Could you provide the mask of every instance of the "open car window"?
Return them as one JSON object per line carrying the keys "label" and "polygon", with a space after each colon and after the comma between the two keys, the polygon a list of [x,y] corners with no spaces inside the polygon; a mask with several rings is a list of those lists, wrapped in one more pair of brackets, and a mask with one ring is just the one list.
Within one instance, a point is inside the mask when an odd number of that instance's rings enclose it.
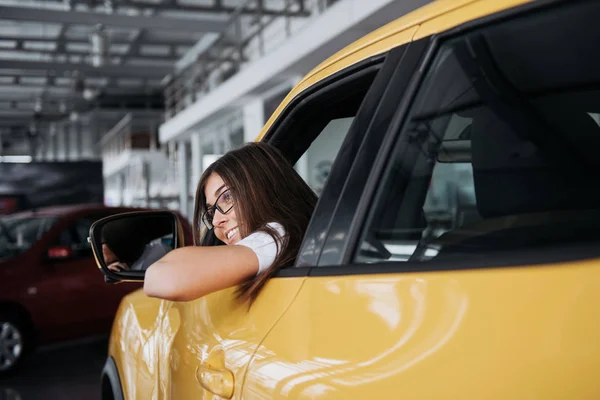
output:
{"label": "open car window", "polygon": [[330,170],[358,112],[359,108],[376,76],[379,69],[379,65],[367,67],[351,76],[347,77],[340,82],[325,84],[314,93],[304,96],[286,112],[273,130],[267,134],[265,140],[279,148],[294,165],[299,174],[319,196],[329,176]]}
{"label": "open car window", "polygon": [[[420,89],[379,188],[354,256],[356,262],[456,260],[488,260],[492,254],[505,259],[516,253],[545,255],[552,251],[586,247],[591,251],[597,248],[600,232],[596,227],[600,221],[600,159],[596,156],[600,143],[600,127],[597,121],[600,110],[600,56],[586,50],[587,37],[600,34],[597,20],[600,16],[600,4],[585,3],[502,23],[448,41],[442,45]],[[590,253],[577,251],[573,257],[583,257]]]}

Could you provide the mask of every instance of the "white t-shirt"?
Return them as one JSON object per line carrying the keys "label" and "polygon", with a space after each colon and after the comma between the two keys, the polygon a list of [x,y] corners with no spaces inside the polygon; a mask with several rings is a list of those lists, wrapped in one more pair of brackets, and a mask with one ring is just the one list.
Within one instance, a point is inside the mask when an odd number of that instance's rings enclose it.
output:
{"label": "white t-shirt", "polygon": [[[237,242],[236,245],[240,245],[245,246],[254,251],[259,261],[259,274],[271,266],[277,255],[278,248],[272,236],[263,231],[258,231],[251,234]],[[282,225],[274,222],[266,225],[278,231],[277,232],[282,239],[285,235],[285,231]],[[282,242],[279,242],[279,250],[281,250]]]}

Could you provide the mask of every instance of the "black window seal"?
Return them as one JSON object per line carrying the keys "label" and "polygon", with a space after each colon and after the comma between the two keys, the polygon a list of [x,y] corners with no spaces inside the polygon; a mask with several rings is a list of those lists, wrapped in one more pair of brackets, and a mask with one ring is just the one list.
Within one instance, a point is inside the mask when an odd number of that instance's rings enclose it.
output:
{"label": "black window seal", "polygon": [[[395,47],[392,51],[399,51],[402,49],[399,60],[390,79],[394,82],[398,79],[403,79],[395,76],[401,72],[403,77],[407,65],[412,63],[406,60],[415,57],[416,61],[410,72],[409,81],[400,102],[401,106],[396,111],[391,113],[393,116],[385,129],[389,132],[399,114],[403,115],[406,110],[402,111],[400,108],[408,108],[411,104],[410,100],[414,82],[413,78],[427,49],[423,49],[422,46],[427,39],[421,39],[406,44]],[[347,194],[349,179],[353,179],[357,173],[356,168],[363,168],[366,166],[359,164],[364,160],[360,157],[368,143],[366,143],[375,134],[370,130],[378,128],[371,125],[374,121],[380,120],[380,115],[385,113],[385,107],[396,107],[382,103],[389,95],[388,91],[394,91],[389,82],[382,94],[382,100],[377,104],[375,112],[370,121],[369,127],[357,153],[357,159],[353,162],[349,173],[349,177],[345,183],[329,222],[329,226],[325,240],[320,252],[328,250],[335,249],[339,251],[339,247],[335,244],[328,248],[326,247],[330,244],[330,237],[335,218],[343,218],[339,214],[341,203]],[[344,257],[346,250],[352,246],[352,240],[351,233],[357,213],[355,212],[350,223],[347,238],[341,248],[342,260],[341,265],[345,265]],[[374,161],[368,165],[368,169],[372,172],[377,166],[378,162],[382,162],[379,153]],[[361,194],[370,192],[369,185],[371,173],[369,173],[369,177],[365,179],[364,189],[361,190]],[[382,137],[383,139],[378,151],[387,146],[386,139],[390,135],[386,131]],[[327,265],[328,261],[322,261],[320,255],[317,265],[319,268],[323,265]],[[360,207],[362,200],[358,199],[358,207]]]}
{"label": "black window seal", "polygon": [[295,267],[292,266],[280,269],[273,277],[278,278],[291,278],[308,276],[313,267]]}
{"label": "black window seal", "polygon": [[367,58],[332,74],[304,90],[288,103],[277,119],[273,123],[261,141],[269,143],[280,141],[281,137],[286,134],[286,125],[290,123],[295,113],[309,103],[335,89],[340,85],[346,84],[348,78],[356,79],[365,74],[371,73],[374,69],[379,68],[385,59],[388,51],[380,54]]}
{"label": "black window seal", "polygon": [[[380,151],[373,166],[363,192],[363,196],[359,202],[348,233],[348,239],[339,268],[343,268],[347,265],[351,263],[358,245],[368,213],[372,204],[383,175],[386,171],[387,166],[391,155],[395,149],[397,141],[401,135],[407,116],[420,88],[425,75],[429,71],[429,67],[437,54],[438,45],[436,37],[430,39],[430,46],[426,51],[420,66],[413,75],[412,80],[407,89],[406,94],[401,103],[395,115],[389,125],[388,131],[384,138]],[[327,268],[322,266],[318,268]]]}
{"label": "black window seal", "polygon": [[403,273],[421,273],[441,271],[479,270],[503,268],[545,267],[567,263],[585,262],[595,258],[600,258],[600,250],[597,243],[588,242],[569,245],[551,247],[543,249],[532,249],[488,252],[480,254],[485,261],[475,257],[472,253],[463,258],[440,260],[433,259],[429,261],[395,261],[389,262],[359,263],[341,266],[321,266],[312,268],[307,276],[322,276],[365,275]]}

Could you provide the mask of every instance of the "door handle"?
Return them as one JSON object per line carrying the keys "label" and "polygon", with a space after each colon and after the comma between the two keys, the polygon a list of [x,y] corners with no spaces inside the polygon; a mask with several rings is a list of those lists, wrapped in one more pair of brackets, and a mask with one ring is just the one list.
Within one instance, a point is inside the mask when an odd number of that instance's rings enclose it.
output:
{"label": "door handle", "polygon": [[227,399],[232,399],[234,388],[234,376],[232,372],[225,368],[221,369],[210,368],[201,364],[196,371],[196,377],[201,386],[208,391],[214,394]]}
{"label": "door handle", "polygon": [[233,373],[224,366],[224,353],[219,349],[212,352],[207,359],[198,366],[196,370],[196,379],[203,388],[208,391],[223,398],[231,399],[233,395],[235,379]]}

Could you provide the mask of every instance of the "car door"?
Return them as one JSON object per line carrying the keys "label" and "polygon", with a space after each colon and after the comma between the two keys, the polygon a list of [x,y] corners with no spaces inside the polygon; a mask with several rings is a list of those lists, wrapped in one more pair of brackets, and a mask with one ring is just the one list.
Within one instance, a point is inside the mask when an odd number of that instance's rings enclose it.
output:
{"label": "car door", "polygon": [[[302,322],[313,323],[305,317],[321,315],[325,318],[339,319],[322,313],[318,306],[307,297],[299,300],[298,296],[306,293],[303,286],[311,280],[310,273],[324,255],[322,251],[331,230],[337,221],[333,216],[341,212],[350,213],[354,206],[347,202],[342,202],[345,192],[359,198],[363,188],[347,178],[362,175],[366,179],[397,109],[385,105],[402,103],[405,91],[410,89],[411,78],[417,69],[427,43],[423,41],[402,45],[390,51],[373,87],[378,86],[377,95],[367,96],[361,106],[361,113],[353,122],[349,132],[361,138],[353,142],[347,141],[343,144],[334,162],[305,236],[295,267],[302,270],[308,268],[309,273],[293,303],[255,352],[246,377],[243,398],[273,398],[282,397],[297,398],[297,392],[285,384],[291,376],[305,375],[310,370],[326,364],[329,360],[311,359],[311,346],[320,344],[303,335],[311,333],[311,327]],[[417,28],[411,28],[397,35],[398,42],[410,42]],[[318,391],[307,394],[307,397],[318,396]],[[332,297],[337,295],[332,287]],[[341,232],[335,236],[346,234]]]}
{"label": "car door", "polygon": [[[247,366],[261,342],[279,318],[285,313],[302,286],[309,268],[291,268],[283,270],[267,284],[251,307],[238,301],[233,288],[217,292],[191,302],[163,302],[158,319],[161,340],[156,352],[155,365],[149,367],[155,371],[170,371],[158,377],[160,383],[158,397],[163,398],[243,398],[242,389]],[[368,125],[384,89],[403,53],[403,49],[389,54],[383,54],[325,80],[293,101],[264,139],[279,147],[318,193],[323,192],[318,204],[329,204],[336,199],[324,185],[329,170],[347,173],[351,165],[335,157],[339,152],[351,157],[357,153],[364,136],[364,127]],[[157,389],[141,393],[139,387],[130,389],[130,395],[145,396]],[[312,243],[311,248],[316,254],[320,245]]]}
{"label": "car door", "polygon": [[[377,152],[356,158],[368,166],[351,170],[318,259],[290,307],[261,344],[248,370],[244,389],[247,397],[304,399],[309,398],[597,398],[595,378],[580,371],[597,370],[600,351],[596,341],[600,326],[590,319],[600,303],[600,272],[596,231],[598,171],[591,151],[600,133],[593,98],[598,95],[592,84],[599,59],[585,51],[586,37],[598,35],[599,3],[569,2],[522,6],[457,28],[433,39],[421,67],[403,101],[389,104],[397,111]],[[426,22],[415,35],[423,40],[456,17],[451,15]],[[474,16],[489,12],[481,1],[454,12]]]}

